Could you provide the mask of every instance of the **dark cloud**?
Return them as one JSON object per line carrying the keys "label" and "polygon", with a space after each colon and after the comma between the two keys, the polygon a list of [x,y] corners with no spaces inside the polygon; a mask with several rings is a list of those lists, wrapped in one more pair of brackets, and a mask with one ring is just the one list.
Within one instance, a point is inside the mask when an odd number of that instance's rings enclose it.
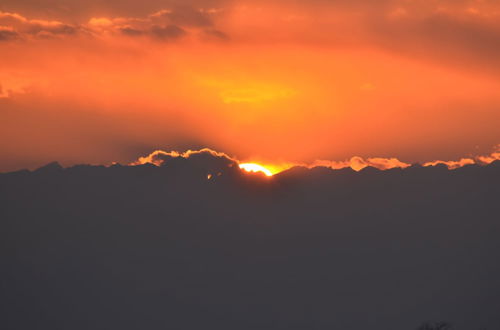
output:
{"label": "dark cloud", "polygon": [[[64,22],[28,18],[17,13],[5,12],[0,12],[0,23],[7,26],[0,26],[0,40],[10,40],[22,37],[31,38],[53,38],[59,35],[75,35],[81,32],[89,33],[97,36],[109,33],[121,34],[129,36],[139,36],[148,35],[158,40],[168,41],[177,39],[188,34],[186,28],[197,30],[202,28],[211,27],[213,23],[208,12],[196,9],[186,6],[177,6],[175,9],[161,10],[151,15],[144,17],[115,17],[109,18],[105,17],[95,18],[91,18],[87,23],[75,25],[63,23]],[[227,38],[223,32],[213,29],[209,29],[207,33],[214,37],[221,39]]]}
{"label": "dark cloud", "polygon": [[[277,16],[288,10],[299,15],[309,16],[312,20],[303,27],[308,31],[303,38],[314,40],[314,35],[319,34],[318,40],[326,38],[335,44],[336,36],[348,44],[362,44],[393,51],[412,57],[475,67],[500,69],[500,25],[497,18],[500,7],[493,2],[453,1],[410,2],[401,0],[367,1],[363,0],[351,1],[317,1],[305,2],[295,1],[278,1],[284,10],[274,11]],[[106,30],[130,36],[150,35],[159,40],[174,40],[194,31],[203,38],[217,40],[229,40],[228,35],[238,35],[238,31],[221,31],[216,23],[223,23],[224,15],[219,15],[220,9],[229,15],[232,9],[237,3],[232,1],[212,2],[197,1],[183,2],[164,2],[146,1],[142,7],[149,9],[147,13],[140,11],[124,13],[111,2],[105,6],[114,9],[106,13],[110,24]],[[69,24],[68,12],[55,20],[27,18],[23,12],[18,13],[5,11],[0,13],[0,24],[13,28],[13,30],[0,30],[0,40],[13,40],[25,34],[36,37],[47,37],[61,35],[73,35],[89,28],[87,23]],[[329,13],[349,18],[350,24],[360,25],[353,36],[339,32],[344,30],[341,23],[338,27],[336,21],[326,14],[326,21],[321,21],[324,13]],[[280,37],[302,40],[291,30]],[[265,29],[274,29],[270,21],[268,26],[259,33],[259,39],[266,39]],[[72,7],[70,3],[62,1],[60,6]],[[11,3],[3,8],[18,8]],[[86,4],[92,9],[92,1]],[[124,7],[134,4],[125,2]],[[93,27],[94,33],[101,33]],[[267,10],[262,2],[263,10]],[[85,22],[91,17],[87,15]]]}
{"label": "dark cloud", "polygon": [[123,28],[119,28],[119,31],[124,34],[130,36],[141,36],[145,34],[145,31],[131,27],[121,27]]}
{"label": "dark cloud", "polygon": [[151,35],[160,40],[171,40],[176,39],[182,37],[186,35],[186,31],[180,27],[175,25],[160,26],[154,25],[151,29]]}
{"label": "dark cloud", "polygon": [[445,14],[434,14],[432,15],[418,18],[406,17],[399,19],[392,19],[382,18],[373,20],[371,26],[375,37],[383,47],[397,51],[409,53],[413,56],[471,66],[494,66],[495,70],[500,70],[500,26],[479,20],[460,18]]}
{"label": "dark cloud", "polygon": [[63,0],[25,0],[21,1],[13,0],[5,0],[0,3],[0,10],[15,12],[20,12],[32,16],[43,17],[49,19],[59,19],[66,17],[73,21],[83,23],[87,21],[89,17],[96,15],[103,16],[112,16],[128,17],[145,16],[164,8],[186,7],[199,8],[211,8],[220,6],[229,2],[225,0],[148,0],[143,1],[129,0],[89,0],[85,1]]}
{"label": "dark cloud", "polygon": [[29,27],[28,32],[33,34],[37,34],[43,32],[47,32],[58,35],[69,35],[76,34],[78,31],[78,27],[66,24],[61,23],[59,24],[49,25],[33,24]]}
{"label": "dark cloud", "polygon": [[[441,15],[431,17],[424,21],[417,32],[426,36],[432,41],[434,45],[439,46],[447,51],[448,54],[457,52],[474,58],[479,61],[495,62],[496,64],[500,64],[500,26],[490,26],[479,22],[459,20],[448,16]],[[436,47],[439,53],[440,47]]]}
{"label": "dark cloud", "polygon": [[8,28],[0,27],[0,41],[5,41],[14,40],[20,38],[20,37],[19,33],[13,30]]}
{"label": "dark cloud", "polygon": [[114,29],[122,34],[134,37],[148,35],[156,39],[163,40],[174,40],[189,34],[193,31],[197,33],[200,31],[209,37],[227,41],[228,37],[224,32],[211,28],[213,24],[210,13],[201,9],[196,9],[186,6],[177,6],[173,9],[163,9],[152,14],[144,18],[115,18],[111,19],[103,18],[95,18],[90,21],[90,25],[97,28]]}
{"label": "dark cloud", "polygon": [[181,171],[192,174],[201,173],[204,178],[208,175],[216,175],[230,172],[234,174],[236,172],[240,173],[237,160],[228,156],[228,155],[205,148],[197,151],[188,151],[183,153],[173,152],[156,151],[145,157],[139,158],[135,165],[154,164],[158,166],[165,167],[171,170]]}

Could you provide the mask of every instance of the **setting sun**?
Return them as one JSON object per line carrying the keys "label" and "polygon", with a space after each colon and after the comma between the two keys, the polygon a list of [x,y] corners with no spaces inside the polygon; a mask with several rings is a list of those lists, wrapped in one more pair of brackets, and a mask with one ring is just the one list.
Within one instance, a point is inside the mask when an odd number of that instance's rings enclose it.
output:
{"label": "setting sun", "polygon": [[64,329],[85,330],[95,324],[118,330],[166,329],[195,330],[208,326],[218,330],[281,329],[350,330],[500,330],[500,184],[500,0],[0,0],[0,228],[2,281],[0,330]]}
{"label": "setting sun", "polygon": [[239,167],[244,170],[248,172],[256,173],[260,172],[264,173],[267,176],[272,176],[273,174],[270,170],[258,164],[252,163],[247,163],[243,164],[240,164]]}

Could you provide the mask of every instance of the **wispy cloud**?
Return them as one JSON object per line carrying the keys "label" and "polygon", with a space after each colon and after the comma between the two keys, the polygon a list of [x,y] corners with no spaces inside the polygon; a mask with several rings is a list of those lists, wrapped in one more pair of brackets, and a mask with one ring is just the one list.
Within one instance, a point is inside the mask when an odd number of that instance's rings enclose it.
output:
{"label": "wispy cloud", "polygon": [[174,7],[170,9],[163,9],[142,17],[91,17],[87,22],[75,24],[66,23],[56,20],[46,20],[29,18],[17,13],[0,11],[0,41],[7,41],[19,39],[29,40],[53,38],[65,36],[79,36],[83,35],[99,37],[113,35],[117,36],[138,37],[148,36],[155,40],[166,41],[172,41],[190,33],[201,34],[222,40],[227,38],[227,34],[214,28],[215,24],[213,18],[216,12],[203,9],[198,9],[187,5]]}

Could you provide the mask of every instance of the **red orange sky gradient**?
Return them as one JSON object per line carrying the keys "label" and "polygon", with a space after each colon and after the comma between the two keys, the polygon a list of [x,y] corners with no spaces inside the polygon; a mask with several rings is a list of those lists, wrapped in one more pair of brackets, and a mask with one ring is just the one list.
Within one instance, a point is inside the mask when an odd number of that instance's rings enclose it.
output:
{"label": "red orange sky gradient", "polygon": [[496,159],[500,134],[500,2],[493,0],[334,0],[288,1],[196,0],[176,1],[88,0],[5,0],[0,3],[0,172],[35,167],[57,159],[66,165],[81,163],[106,164],[113,162],[129,163],[155,150],[194,150],[206,147],[221,151],[244,162],[285,166],[292,164],[353,164],[405,164],[444,161],[465,162]]}

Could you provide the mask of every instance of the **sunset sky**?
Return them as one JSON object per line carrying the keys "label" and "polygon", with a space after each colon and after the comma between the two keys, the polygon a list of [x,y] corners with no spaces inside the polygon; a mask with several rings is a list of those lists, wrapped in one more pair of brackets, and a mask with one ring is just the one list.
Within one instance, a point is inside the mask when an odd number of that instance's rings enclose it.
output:
{"label": "sunset sky", "polygon": [[155,150],[180,150],[209,148],[223,152],[242,161],[271,164],[312,163],[324,160],[344,161],[354,156],[396,158],[406,163],[450,160],[491,154],[500,142],[500,3],[495,0],[326,0],[293,1],[191,0],[180,1],[158,0],[2,0],[0,4],[0,172],[35,167],[56,160],[66,165],[82,163],[107,164],[114,162],[129,163]]}

